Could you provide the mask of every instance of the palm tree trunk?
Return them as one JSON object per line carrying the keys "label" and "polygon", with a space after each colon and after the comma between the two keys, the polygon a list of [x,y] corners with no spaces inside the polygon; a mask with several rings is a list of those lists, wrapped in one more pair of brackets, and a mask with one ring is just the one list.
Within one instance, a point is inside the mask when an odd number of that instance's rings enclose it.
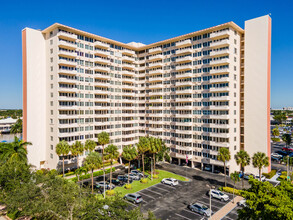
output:
{"label": "palm tree trunk", "polygon": [[233,195],[233,204],[234,202],[234,194],[235,186],[236,182],[234,182]]}
{"label": "palm tree trunk", "polygon": [[242,190],[244,187],[244,167],[242,167],[242,176],[243,174],[242,179]]}
{"label": "palm tree trunk", "polygon": [[129,184],[129,180],[130,168],[130,162],[129,160],[128,171],[128,186]]}
{"label": "palm tree trunk", "polygon": [[144,154],[142,154],[142,158],[143,168],[143,179],[145,175],[144,164]]}
{"label": "palm tree trunk", "polygon": [[112,188],[112,160],[111,160],[110,173],[110,191]]}
{"label": "palm tree trunk", "polygon": [[92,195],[93,193],[93,168],[92,170]]}
{"label": "palm tree trunk", "polygon": [[261,181],[261,169],[259,169],[259,181]]}
{"label": "palm tree trunk", "polygon": [[64,155],[63,158],[63,178],[65,176],[64,171]]}
{"label": "palm tree trunk", "polygon": [[154,165],[153,166],[154,168],[153,173],[155,176],[155,154],[153,154]]}
{"label": "palm tree trunk", "polygon": [[224,161],[224,168],[225,182],[225,188],[226,186],[226,165]]}
{"label": "palm tree trunk", "polygon": [[104,188],[104,199],[105,197],[105,188],[106,187],[105,183],[106,185],[105,180],[105,174],[104,159],[104,146],[103,144],[102,153],[102,158],[103,170],[103,174]]}

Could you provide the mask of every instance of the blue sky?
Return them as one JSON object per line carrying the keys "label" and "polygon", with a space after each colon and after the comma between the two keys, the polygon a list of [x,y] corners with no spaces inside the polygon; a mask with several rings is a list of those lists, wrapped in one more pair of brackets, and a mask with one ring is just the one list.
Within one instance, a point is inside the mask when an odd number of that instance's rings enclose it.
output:
{"label": "blue sky", "polygon": [[272,19],[272,66],[271,89],[271,107],[276,108],[287,106],[293,106],[293,72],[290,64],[293,60],[293,30],[292,26],[293,16],[293,1],[276,1],[272,0],[246,1],[239,0],[203,1],[192,0],[188,1],[161,1],[157,0],[145,1],[120,1],[99,1],[95,0],[79,1],[58,1],[52,0],[43,5],[41,1],[11,1],[1,2],[0,13],[0,28],[2,32],[0,36],[0,58],[1,62],[0,69],[0,108],[22,108],[22,68],[21,45],[21,30],[26,27],[38,29],[43,29],[56,22],[60,23],[126,43],[133,41],[141,42],[146,44],[188,33],[230,21],[234,22],[244,29],[244,21],[253,18],[271,13]]}

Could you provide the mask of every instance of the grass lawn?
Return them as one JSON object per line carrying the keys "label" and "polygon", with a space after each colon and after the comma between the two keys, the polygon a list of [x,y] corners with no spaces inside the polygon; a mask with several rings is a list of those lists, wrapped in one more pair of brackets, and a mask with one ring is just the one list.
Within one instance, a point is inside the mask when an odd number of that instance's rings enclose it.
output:
{"label": "grass lawn", "polygon": [[148,183],[144,184],[143,184],[139,181],[133,181],[132,185],[132,189],[126,189],[123,187],[117,187],[113,190],[117,193],[119,193],[119,195],[123,196],[128,193],[134,193],[141,190],[149,187],[161,182],[162,179],[167,178],[174,178],[181,181],[188,181],[190,180],[182,176],[180,176],[170,172],[162,170],[158,170],[159,172],[158,176],[160,178],[151,180],[151,176],[149,175],[148,179]]}

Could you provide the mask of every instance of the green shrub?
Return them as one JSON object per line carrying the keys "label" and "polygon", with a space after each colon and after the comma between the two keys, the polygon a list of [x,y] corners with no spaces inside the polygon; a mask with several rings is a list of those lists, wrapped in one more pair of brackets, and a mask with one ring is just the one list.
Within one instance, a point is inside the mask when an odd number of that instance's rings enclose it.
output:
{"label": "green shrub", "polygon": [[278,179],[279,181],[286,180],[287,180],[287,176],[285,175],[281,175]]}
{"label": "green shrub", "polygon": [[280,138],[272,138],[270,139],[274,142],[280,142],[281,141]]}
{"label": "green shrub", "polygon": [[66,177],[69,176],[76,174],[73,172],[69,172],[65,174]]}
{"label": "green shrub", "polygon": [[144,184],[148,183],[148,179],[145,178],[140,181],[143,185]]}
{"label": "green shrub", "polygon": [[283,171],[282,170],[281,175],[283,175],[287,176],[287,171]]}
{"label": "green shrub", "polygon": [[153,175],[154,180],[155,179],[158,179],[160,177],[157,175]]}
{"label": "green shrub", "polygon": [[157,170],[155,170],[154,174],[159,174],[159,171]]}
{"label": "green shrub", "polygon": [[8,213],[7,214],[7,215],[9,218],[14,220],[18,218],[19,216],[20,218],[20,212],[21,211],[17,210],[16,211]]}
{"label": "green shrub", "polygon": [[115,191],[113,190],[110,190],[106,191],[106,194],[109,196],[114,196],[115,195]]}
{"label": "green shrub", "polygon": [[262,173],[267,179],[271,179],[274,175],[276,175],[277,170],[276,172],[276,170],[272,170],[268,173]]}
{"label": "green shrub", "polygon": [[126,184],[125,187],[125,189],[131,189],[132,188],[131,184]]}
{"label": "green shrub", "polygon": [[[229,187],[220,187],[219,189],[222,191],[233,194],[233,188]],[[240,190],[234,189],[234,193],[235,195],[239,195],[240,197],[242,190]]]}

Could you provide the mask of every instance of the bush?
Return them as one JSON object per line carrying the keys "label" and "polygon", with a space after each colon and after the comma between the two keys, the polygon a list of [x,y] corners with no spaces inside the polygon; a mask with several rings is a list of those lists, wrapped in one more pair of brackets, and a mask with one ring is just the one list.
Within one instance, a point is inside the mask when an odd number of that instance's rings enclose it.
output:
{"label": "bush", "polygon": [[281,141],[280,138],[272,138],[270,139],[274,142],[280,142]]}
{"label": "bush", "polygon": [[287,176],[287,171],[283,171],[282,170],[281,175],[283,175]]}
{"label": "bush", "polygon": [[[229,187],[220,187],[219,189],[222,191],[233,194],[233,188]],[[234,194],[237,195],[241,196],[242,190],[240,190],[234,189]]]}
{"label": "bush", "polygon": [[110,190],[106,191],[106,194],[109,196],[114,196],[115,195],[115,191],[113,190]]}
{"label": "bush", "polygon": [[286,175],[282,175],[277,179],[280,181],[287,180],[287,176]]}
{"label": "bush", "polygon": [[65,174],[66,177],[69,176],[76,174],[73,172],[69,172]]}
{"label": "bush", "polygon": [[160,177],[157,175],[153,175],[154,180],[155,179],[158,179]]}
{"label": "bush", "polygon": [[132,189],[132,188],[131,184],[126,184],[125,187],[125,189]]}
{"label": "bush", "polygon": [[143,185],[144,184],[148,183],[148,179],[145,178],[140,181]]}
{"label": "bush", "polygon": [[274,175],[276,175],[277,170],[276,172],[276,170],[272,170],[268,173],[262,173],[267,179],[271,179]]}
{"label": "bush", "polygon": [[159,171],[157,170],[155,170],[154,174],[159,174]]}

